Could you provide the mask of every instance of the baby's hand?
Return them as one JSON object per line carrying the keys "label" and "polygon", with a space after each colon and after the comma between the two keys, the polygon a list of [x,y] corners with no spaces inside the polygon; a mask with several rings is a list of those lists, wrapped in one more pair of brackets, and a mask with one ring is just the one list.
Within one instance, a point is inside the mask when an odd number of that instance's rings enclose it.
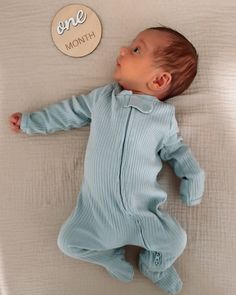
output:
{"label": "baby's hand", "polygon": [[20,113],[16,113],[12,114],[9,118],[9,121],[11,130],[17,133],[21,132],[21,131],[20,127],[22,114]]}

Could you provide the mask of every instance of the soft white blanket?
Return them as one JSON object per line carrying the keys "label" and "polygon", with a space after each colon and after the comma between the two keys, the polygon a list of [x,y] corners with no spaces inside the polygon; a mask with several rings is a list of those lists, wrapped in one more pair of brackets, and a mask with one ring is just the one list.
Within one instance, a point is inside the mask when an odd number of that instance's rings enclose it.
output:
{"label": "soft white blanket", "polygon": [[139,249],[128,246],[128,257],[135,266],[135,280],[127,284],[112,279],[102,267],[65,257],[57,247],[56,241],[59,229],[75,205],[83,174],[83,162],[89,131],[89,126],[68,132],[61,132],[46,136],[30,136],[12,133],[8,125],[8,116],[14,112],[28,112],[79,93],[84,93],[96,87],[111,82],[111,75],[119,48],[123,44],[127,44],[137,33],[145,28],[162,24],[178,30],[191,40],[199,52],[199,72],[190,89],[180,96],[170,100],[176,107],[176,112],[184,141],[189,144],[206,173],[206,188],[203,201],[199,206],[191,208],[184,206],[178,195],[179,181],[167,164],[160,175],[160,182],[168,194],[168,201],[164,208],[179,221],[188,234],[188,246],[175,265],[184,283],[182,295],[231,295],[236,293],[236,185],[235,177],[236,163],[236,2],[232,0],[221,1],[187,0],[178,1],[162,0],[149,0],[142,3],[132,0],[109,1],[91,0],[82,2],[97,11],[103,25],[103,35],[100,45],[93,53],[83,58],[71,58],[58,51],[52,41],[50,34],[50,25],[53,17],[58,10],[69,3],[62,1],[21,1],[14,0],[1,2],[0,15],[0,193],[0,294],[5,295],[77,295],[160,294],[164,294],[138,272],[137,257]]}

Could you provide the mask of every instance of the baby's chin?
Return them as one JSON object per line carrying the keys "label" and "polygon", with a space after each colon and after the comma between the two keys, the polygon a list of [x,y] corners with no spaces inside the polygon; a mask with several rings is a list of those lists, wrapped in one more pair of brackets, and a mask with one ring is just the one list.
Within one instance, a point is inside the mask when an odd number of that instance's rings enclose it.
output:
{"label": "baby's chin", "polygon": [[119,82],[120,79],[119,74],[116,69],[113,71],[113,79],[118,82]]}
{"label": "baby's chin", "polygon": [[114,74],[113,75],[113,80],[117,82],[118,84],[124,88],[124,86],[122,85],[124,85],[120,79]]}
{"label": "baby's chin", "polygon": [[128,89],[127,86],[127,84],[116,76],[117,75],[113,75],[113,80],[117,82],[123,89]]}
{"label": "baby's chin", "polygon": [[126,81],[125,81],[119,77],[119,73],[116,73],[116,71],[114,71],[113,76],[113,80],[117,82],[123,89],[128,90],[132,90],[132,86]]}
{"label": "baby's chin", "polygon": [[125,83],[118,79],[113,79],[124,89],[129,90],[129,89]]}

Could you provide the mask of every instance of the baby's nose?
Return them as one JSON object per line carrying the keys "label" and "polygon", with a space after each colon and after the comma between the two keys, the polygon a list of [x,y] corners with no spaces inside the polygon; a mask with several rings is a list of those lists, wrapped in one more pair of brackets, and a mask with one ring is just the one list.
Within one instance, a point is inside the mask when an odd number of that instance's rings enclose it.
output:
{"label": "baby's nose", "polygon": [[129,48],[124,46],[120,48],[120,55],[123,56],[126,54],[127,54],[128,50],[128,49]]}

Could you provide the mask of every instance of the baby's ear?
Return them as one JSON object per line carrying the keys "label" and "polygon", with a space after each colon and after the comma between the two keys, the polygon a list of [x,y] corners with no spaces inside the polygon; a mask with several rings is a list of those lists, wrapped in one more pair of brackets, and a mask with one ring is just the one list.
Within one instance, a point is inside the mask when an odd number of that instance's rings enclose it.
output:
{"label": "baby's ear", "polygon": [[157,90],[166,90],[170,85],[172,78],[171,74],[168,72],[162,72],[154,76],[152,81],[154,89]]}

